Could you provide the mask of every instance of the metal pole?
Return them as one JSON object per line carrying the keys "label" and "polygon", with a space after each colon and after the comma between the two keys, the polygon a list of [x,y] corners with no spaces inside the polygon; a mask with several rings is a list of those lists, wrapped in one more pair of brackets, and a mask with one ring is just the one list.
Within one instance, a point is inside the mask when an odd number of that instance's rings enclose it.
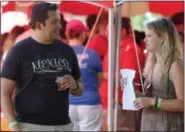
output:
{"label": "metal pole", "polygon": [[[2,44],[2,43],[0,45],[0,64],[2,61],[3,56],[2,58],[3,55]],[[0,20],[0,32],[1,30],[1,25],[2,27],[1,21],[1,17],[2,13],[1,11]],[[0,0],[0,12],[2,9],[1,3],[2,4]],[[1,68],[1,63],[0,65],[0,70]],[[1,37],[0,39],[2,39]]]}
{"label": "metal pole", "polygon": [[113,95],[114,81],[115,65],[114,61],[115,59],[115,51],[114,34],[114,10],[115,9],[111,8],[109,10],[109,38],[108,36],[109,42],[108,55],[109,59],[108,68],[108,131],[113,131]]}
{"label": "metal pole", "polygon": [[117,41],[115,42],[117,43],[116,46],[116,79],[115,77],[116,82],[115,83],[116,87],[115,92],[116,92],[115,97],[115,104],[114,119],[114,131],[118,131],[118,111],[119,103],[118,105],[119,97],[119,84],[120,76],[119,78],[120,74],[120,50],[121,34],[121,5],[119,5],[115,8],[117,9],[116,16],[117,21],[116,25],[117,23],[116,28],[117,28],[116,31],[117,32],[116,35],[117,35],[116,38]]}
{"label": "metal pole", "polygon": [[122,5],[123,3],[129,1],[127,2],[131,2],[131,0],[128,1],[128,0],[127,1],[123,0],[122,1],[120,0],[120,2],[118,2],[117,1],[116,6]]}

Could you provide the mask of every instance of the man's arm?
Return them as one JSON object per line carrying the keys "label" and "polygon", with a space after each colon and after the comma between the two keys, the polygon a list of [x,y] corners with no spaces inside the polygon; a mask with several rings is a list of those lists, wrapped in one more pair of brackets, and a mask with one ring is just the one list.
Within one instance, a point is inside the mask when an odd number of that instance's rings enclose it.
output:
{"label": "man's arm", "polygon": [[[15,112],[13,103],[12,98],[12,94],[16,83],[14,83],[16,82],[5,78],[1,78],[1,106],[3,113],[8,121],[10,125],[10,123],[16,121],[15,116]],[[20,130],[18,126],[19,125],[16,125],[11,128],[13,130],[18,130],[18,131]]]}
{"label": "man's arm", "polygon": [[71,73],[72,78],[70,79],[74,80],[71,82],[75,85],[72,85],[72,87],[70,89],[71,94],[75,96],[80,96],[82,94],[83,88],[83,83],[81,79],[80,81],[81,75],[81,73],[80,68],[78,62],[78,60],[76,54],[72,48],[71,47],[72,51],[72,57],[73,61],[72,68],[72,75]]}
{"label": "man's arm", "polygon": [[14,105],[12,99],[12,94],[16,84],[17,80],[19,80],[20,71],[21,61],[20,47],[16,44],[15,46],[11,48],[9,52],[7,53],[6,57],[2,66],[1,79],[1,102],[2,110],[9,123],[13,124],[13,126],[11,128],[12,131],[20,131],[20,130],[16,122],[13,121],[17,121],[15,119],[15,114]]}

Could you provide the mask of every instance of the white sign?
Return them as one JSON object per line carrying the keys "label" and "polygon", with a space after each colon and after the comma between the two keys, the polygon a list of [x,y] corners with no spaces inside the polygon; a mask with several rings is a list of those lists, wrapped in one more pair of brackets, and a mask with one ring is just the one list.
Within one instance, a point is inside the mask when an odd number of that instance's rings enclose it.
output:
{"label": "white sign", "polygon": [[122,77],[125,82],[124,83],[123,95],[122,102],[123,102],[122,109],[125,110],[134,110],[134,111],[138,109],[135,108],[133,103],[136,98],[133,84],[133,80],[135,77],[136,70],[135,72],[135,70],[125,69],[121,69],[121,73]]}

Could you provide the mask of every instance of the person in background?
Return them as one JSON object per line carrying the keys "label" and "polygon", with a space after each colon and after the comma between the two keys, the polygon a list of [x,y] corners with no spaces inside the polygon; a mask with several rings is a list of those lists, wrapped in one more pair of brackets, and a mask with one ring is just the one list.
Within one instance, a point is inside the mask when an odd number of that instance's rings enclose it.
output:
{"label": "person in background", "polygon": [[[87,31],[87,35],[83,43],[83,44],[85,47],[88,41],[93,28],[97,18],[97,15],[95,14],[90,14],[92,15],[88,15],[86,20],[86,24],[87,24],[89,30]],[[96,26],[94,31],[91,37],[93,37],[97,32],[97,26]]]}
{"label": "person in background", "polygon": [[2,52],[3,52],[1,64],[2,65],[4,61],[9,50],[14,46],[16,38],[21,34],[24,32],[25,32],[25,28],[21,26],[15,26],[10,32],[4,41],[2,48]]}
{"label": "person in background", "polygon": [[9,33],[5,33],[1,35],[1,38],[0,42],[1,40],[0,45],[1,45],[0,48],[0,60],[2,61],[3,52],[3,48],[2,48],[4,45],[4,43],[7,38]]}
{"label": "person in background", "polygon": [[104,57],[106,54],[108,50],[108,45],[107,32],[108,18],[108,14],[107,12],[103,12],[100,17],[98,21],[97,26],[98,33],[94,36],[93,37],[89,43],[88,46],[88,48],[94,49],[99,55],[101,59],[102,62],[104,58]]}
{"label": "person in background", "polygon": [[[142,70],[144,64],[143,60],[144,61],[140,54],[140,49],[139,51],[137,44],[135,50],[135,44],[132,36],[130,33],[131,28],[130,23],[130,19],[126,17],[122,17],[122,26],[121,35],[120,54],[120,69],[128,69],[135,70],[136,72],[136,76],[134,80],[134,84],[136,85],[136,89],[140,91],[141,91],[141,85],[139,72],[138,63],[137,65],[136,51],[137,49],[140,62],[141,70]],[[123,130],[130,131],[135,130],[137,126],[138,127],[139,127],[139,123],[136,127],[136,122],[140,122],[139,114],[137,114],[137,118],[135,117],[135,113],[131,111],[124,111],[120,109],[119,112],[118,125],[118,129],[121,131],[125,131]],[[104,119],[105,117],[104,131],[108,130],[107,129],[106,126],[107,126],[106,122],[107,118],[108,96],[108,53],[107,53],[104,59],[103,64],[103,76],[104,78],[99,90],[101,97],[102,103],[104,110]],[[123,93],[121,87],[119,90],[119,105],[122,106],[122,97]],[[129,56],[129,60],[128,58]]]}
{"label": "person in background", "polygon": [[[25,32],[21,34],[16,38],[15,43],[17,43],[31,36],[32,35],[32,31],[34,31],[29,27]],[[29,6],[27,9],[27,14],[26,12],[28,21],[30,21],[31,17],[30,19],[31,15],[31,12],[33,7],[36,3],[37,2],[33,2],[33,5]],[[28,26],[29,26],[29,25],[28,24]]]}
{"label": "person in background", "polygon": [[63,14],[60,14],[60,16],[61,20],[60,18],[62,28],[61,28],[59,32],[58,39],[66,43],[67,43],[67,39],[65,33],[66,29],[66,25],[67,23],[64,18]]}
{"label": "person in background", "polygon": [[7,38],[9,33],[7,32],[8,33],[1,34],[1,41],[0,39],[1,49],[3,47],[4,43]]}
{"label": "person in background", "polygon": [[16,38],[21,34],[24,32],[25,32],[25,31],[24,27],[20,26],[15,26],[10,32],[7,37],[5,41],[4,42],[3,49],[3,53],[8,52],[10,48],[11,50],[12,47],[15,43]]}
{"label": "person in background", "polygon": [[[120,65],[120,69],[126,69],[135,70],[136,72],[135,77],[133,81],[134,87],[135,85],[135,90],[142,92],[141,82],[143,81],[142,73],[145,63],[145,54],[143,53],[142,46],[143,42],[142,41],[143,37],[142,34],[139,34],[135,33],[135,37],[136,41],[134,41],[134,38],[132,32],[129,31],[132,30],[130,23],[130,19],[126,17],[122,17],[122,37],[120,51],[120,60],[121,64]],[[141,112],[143,111],[134,111],[124,110],[120,110],[120,116],[121,114],[124,118],[124,120],[119,119],[122,124],[120,124],[120,130],[124,130],[126,127],[126,130],[132,131],[133,130],[138,131],[140,130],[141,116]],[[123,92],[121,88],[120,87],[119,96],[119,103],[122,108],[123,103],[122,100],[123,96]],[[137,56],[138,56],[138,60],[137,61]],[[129,56],[129,60],[128,58]]]}
{"label": "person in background", "polygon": [[135,40],[136,38],[136,44],[141,48],[142,52],[143,52],[146,47],[146,45],[144,43],[145,33],[140,31],[134,30]]}
{"label": "person in background", "polygon": [[[33,6],[31,16],[30,26],[33,30],[33,34],[29,38],[25,39],[14,45],[8,54],[3,65],[1,77],[1,102],[2,110],[9,124],[11,131],[72,131],[73,124],[71,122],[68,114],[69,110],[69,104],[68,100],[69,90],[73,95],[78,96],[82,94],[83,85],[80,79],[81,76],[77,58],[72,48],[68,45],[62,42],[57,39],[58,34],[61,27],[60,22],[60,16],[57,10],[58,9],[56,4],[54,4],[43,2],[38,2]],[[14,102],[12,100],[12,93],[15,87],[15,91]]]}
{"label": "person in background", "polygon": [[171,16],[171,20],[175,26],[179,35],[182,45],[183,51],[184,54],[184,12],[177,12],[179,13],[175,13],[175,14]]}
{"label": "person in background", "polygon": [[[182,53],[180,50],[181,46],[179,37],[178,33],[173,24],[169,19],[165,18],[161,18],[147,23],[145,32],[146,36],[145,38],[146,46],[147,50],[149,53],[144,70],[143,74],[145,78],[144,86],[145,90],[145,95],[142,97],[138,97],[134,102],[135,108],[139,110],[143,108],[141,126],[141,131],[184,131],[184,74],[183,76],[184,70],[184,63],[182,60]],[[121,84],[124,88],[124,83],[122,79]],[[139,92],[137,90],[136,94]]]}
{"label": "person in background", "polygon": [[103,120],[102,109],[100,97],[98,90],[99,85],[101,84],[102,78],[102,67],[100,58],[98,54],[94,50],[86,48],[83,45],[83,41],[85,40],[86,32],[88,28],[84,26],[82,22],[78,20],[72,20],[67,23],[66,30],[66,34],[69,44],[74,50],[78,58],[78,60],[81,72],[82,78],[81,78],[84,84],[84,89],[82,95],[78,97],[76,97],[71,94],[69,96],[69,101],[70,105],[69,114],[71,119],[74,124],[74,131],[101,131],[102,124]]}
{"label": "person in background", "polygon": [[137,47],[138,45],[138,50],[140,50],[139,53],[140,51],[141,58],[145,61],[147,56],[146,45],[145,41],[144,43],[145,33],[140,31],[135,30],[134,33],[136,41]]}

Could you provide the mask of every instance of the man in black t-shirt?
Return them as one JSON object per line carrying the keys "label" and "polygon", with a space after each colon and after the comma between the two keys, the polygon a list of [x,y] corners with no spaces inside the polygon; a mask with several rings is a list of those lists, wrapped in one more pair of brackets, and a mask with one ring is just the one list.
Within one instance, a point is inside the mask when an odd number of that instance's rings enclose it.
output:
{"label": "man in black t-shirt", "polygon": [[[68,114],[68,97],[69,91],[75,96],[81,95],[82,89],[82,84],[80,80],[80,72],[77,59],[75,54],[72,48],[56,39],[59,31],[61,27],[60,22],[60,16],[57,10],[57,5],[43,2],[38,2],[32,9],[32,13],[31,17],[30,26],[33,30],[32,36],[16,44],[9,52],[7,56],[3,65],[1,77],[1,102],[2,110],[9,123],[9,125],[12,131],[72,131],[73,126],[70,121]],[[14,104],[11,98],[14,87],[15,89]]]}

